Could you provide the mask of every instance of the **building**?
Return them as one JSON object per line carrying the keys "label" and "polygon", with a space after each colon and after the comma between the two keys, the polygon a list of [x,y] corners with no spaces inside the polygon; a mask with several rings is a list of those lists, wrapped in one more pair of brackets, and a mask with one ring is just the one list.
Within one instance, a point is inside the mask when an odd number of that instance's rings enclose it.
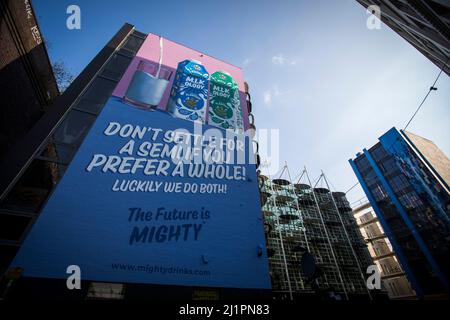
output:
{"label": "building", "polygon": [[396,32],[429,59],[440,69],[443,68],[444,72],[450,75],[450,66],[449,62],[450,54],[450,5],[448,1],[442,0],[356,0],[363,6],[372,10],[370,6],[375,5],[379,7],[381,16],[381,20]]}
{"label": "building", "polygon": [[12,259],[15,255],[30,226],[39,213],[41,208],[64,172],[96,117],[138,49],[143,40],[143,35],[129,25],[125,25],[102,50],[74,81],[71,86],[48,107],[44,115],[39,118],[34,125],[6,155],[1,159],[0,206],[0,269],[1,273],[5,272]]}
{"label": "building", "polygon": [[[58,88],[40,29],[30,1],[7,1],[0,1],[0,87],[2,93],[0,97],[1,112],[0,121],[0,162],[3,166],[0,180],[3,187],[7,172],[11,168],[13,153],[19,154],[25,149],[22,142],[41,118],[51,110],[50,106],[59,94]],[[4,272],[5,265],[15,251],[15,245],[13,240],[17,240],[31,218],[25,214],[8,214],[11,212],[2,210],[0,214],[0,236],[2,244],[0,246],[0,273]],[[52,170],[40,163],[33,166],[33,170],[29,171],[28,176],[41,181],[52,181]],[[31,197],[30,193],[24,190],[23,197]]]}
{"label": "building", "polygon": [[[199,282],[194,286],[148,282],[149,274],[143,273],[143,281],[99,280],[94,275],[89,279],[82,279],[82,290],[65,290],[66,275],[34,277],[26,274],[31,268],[12,267],[11,263],[23,251],[28,238],[38,228],[39,222],[45,221],[48,211],[41,215],[42,211],[46,210],[59,191],[69,197],[59,203],[63,208],[68,199],[87,191],[74,188],[73,183],[69,191],[61,191],[71,169],[89,138],[95,140],[88,143],[98,148],[105,135],[93,133],[94,128],[104,121],[111,121],[107,112],[117,112],[117,105],[128,108],[127,115],[134,115],[144,111],[123,99],[141,61],[152,62],[154,52],[158,57],[163,41],[166,46],[164,50],[168,57],[159,68],[173,73],[179,62],[196,57],[205,64],[214,65],[216,69],[237,73],[240,77],[234,77],[239,85],[239,95],[243,110],[245,129],[255,128],[253,117],[246,117],[252,113],[248,85],[244,84],[241,69],[222,61],[153,34],[147,34],[137,31],[131,24],[125,24],[94,58],[63,93],[59,96],[25,136],[5,156],[0,164],[0,274],[5,275],[0,282],[0,292],[11,281],[15,282],[7,296],[22,298],[44,297],[48,298],[59,297],[70,299],[102,299],[165,298],[218,299],[267,296],[269,280],[265,250],[257,250],[257,244],[264,244],[262,223],[251,215],[260,215],[258,190],[255,166],[250,164],[246,174],[254,175],[243,188],[250,188],[238,202],[221,206],[221,210],[238,206],[251,206],[246,218],[254,227],[249,229],[245,223],[237,224],[230,214],[219,214],[213,222],[218,231],[210,233],[214,236],[226,231],[225,225],[229,224],[231,228],[247,228],[247,232],[236,232],[235,239],[256,241],[247,252],[236,256],[231,249],[216,252],[232,254],[233,258],[225,261],[234,264],[242,257],[248,261],[257,262],[262,274],[255,272],[255,263],[246,269],[249,274],[243,280],[241,268],[235,268],[233,281],[238,284],[234,287],[218,286],[213,289]],[[83,200],[76,203],[89,203],[100,208],[124,194],[116,193],[110,197],[111,185],[104,188],[108,199],[84,193]],[[188,129],[194,122],[175,118],[161,109],[148,119],[148,123],[157,117],[166,120],[161,125],[173,125],[183,123]],[[198,260],[184,254],[184,259],[190,259],[204,268],[211,265],[215,268],[223,267],[222,263],[210,263],[205,253]],[[96,226],[100,228],[92,233],[110,232],[102,226],[104,221],[99,224],[84,223],[74,236]],[[79,246],[75,251],[90,250],[99,243],[79,244],[86,237],[66,244]],[[46,253],[51,254],[57,243],[61,251],[57,254],[53,253],[56,261],[68,250],[57,241],[53,241]],[[86,212],[85,219],[92,221],[88,210],[74,209],[72,217],[76,224]],[[59,226],[71,227],[67,224],[69,208],[65,207],[64,219],[59,220],[58,228],[47,228],[48,233],[58,232]],[[222,197],[209,196],[207,205],[222,201]],[[257,285],[248,284],[246,288],[238,286],[252,278]],[[38,174],[37,168],[46,168],[50,174]],[[110,222],[109,215],[115,208],[105,211],[105,220]],[[29,240],[32,245],[42,249],[41,242]],[[228,239],[217,244],[220,248],[232,242]],[[148,258],[150,248],[137,257]],[[87,174],[84,168],[71,177]],[[89,261],[100,256],[104,251],[94,256],[86,255]],[[30,262],[37,265],[45,259],[34,259]],[[214,250],[211,245],[204,246],[205,252]],[[165,255],[154,254],[152,262]],[[126,254],[136,254],[137,250],[125,250]],[[218,278],[226,273],[215,269]],[[253,231],[261,240],[251,239]],[[228,187],[228,195],[238,194]],[[153,194],[144,194],[147,202]],[[89,186],[100,185],[96,179]],[[119,243],[129,248],[129,243],[125,241]],[[145,265],[139,272],[149,272]],[[123,113],[114,116],[121,121]],[[118,245],[113,247],[111,252],[117,252]],[[109,269],[121,268],[110,264]],[[247,201],[253,193],[254,201]],[[216,281],[207,276],[205,281]],[[237,210],[233,210],[233,214],[242,214]],[[65,241],[67,233],[59,240]],[[172,250],[184,245],[179,243]],[[120,201],[120,204],[128,205],[126,201]],[[127,272],[119,270],[123,277]],[[134,274],[135,270],[130,270],[129,275]],[[128,225],[121,223],[117,228]],[[59,267],[57,272],[65,271]],[[150,202],[159,204],[159,200]],[[137,121],[144,121],[144,116]]]}
{"label": "building", "polygon": [[9,152],[29,131],[48,109],[53,100],[59,93],[57,85],[47,53],[45,45],[30,1],[15,1],[9,0],[0,2],[0,86],[2,93],[0,97],[1,112],[0,119],[0,159]]}
{"label": "building", "polygon": [[[259,174],[261,197],[273,291],[276,298],[283,299],[364,299],[374,298],[377,293],[366,288],[366,271],[368,266],[373,264],[365,243],[358,229],[349,204],[344,193],[330,191],[324,174],[313,186],[305,169],[293,183],[288,169],[286,165],[279,177],[270,179],[264,175]],[[315,262],[315,268],[307,263],[311,260]]]}
{"label": "building", "polygon": [[379,138],[379,142],[369,149],[364,149],[362,153],[358,153],[355,159],[351,159],[350,163],[379,221],[382,226],[413,289],[419,298],[448,298],[450,223],[449,215],[450,205],[450,198],[447,178],[450,163],[447,157],[430,141],[413,134],[393,128]]}
{"label": "building", "polygon": [[416,296],[409,283],[405,273],[400,264],[393,250],[392,246],[367,199],[358,202],[353,209],[353,213],[359,227],[361,233],[368,245],[369,251],[374,262],[377,266],[380,273],[384,289],[386,290],[390,299],[414,299]]}

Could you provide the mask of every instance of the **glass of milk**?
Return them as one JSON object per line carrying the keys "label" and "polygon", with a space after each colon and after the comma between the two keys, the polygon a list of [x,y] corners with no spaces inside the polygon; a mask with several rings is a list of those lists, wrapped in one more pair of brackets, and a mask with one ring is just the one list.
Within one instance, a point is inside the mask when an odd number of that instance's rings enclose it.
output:
{"label": "glass of milk", "polygon": [[124,97],[126,101],[130,102],[139,107],[146,109],[153,109],[157,107],[161,101],[171,77],[172,73],[171,70],[156,63],[149,61],[141,60],[131,80]]}

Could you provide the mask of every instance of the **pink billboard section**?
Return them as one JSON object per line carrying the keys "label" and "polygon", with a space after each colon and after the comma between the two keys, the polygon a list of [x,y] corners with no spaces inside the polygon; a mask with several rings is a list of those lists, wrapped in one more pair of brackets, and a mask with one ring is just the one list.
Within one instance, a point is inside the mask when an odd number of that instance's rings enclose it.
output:
{"label": "pink billboard section", "polygon": [[[239,89],[245,130],[249,129],[248,111],[246,105],[243,71],[240,68],[214,58],[195,50],[191,49],[172,41],[163,38],[163,46],[162,65],[173,70],[168,88],[165,92],[161,101],[158,106],[158,109],[166,110],[171,88],[173,83],[175,70],[177,69],[178,63],[187,59],[200,61],[207,70],[209,74],[219,71],[225,71],[231,75],[238,85]],[[143,60],[159,63],[160,59],[160,37],[153,34],[149,34],[140,49],[113,92],[113,96],[119,97],[123,97],[126,91],[134,73],[137,68],[140,61]]]}

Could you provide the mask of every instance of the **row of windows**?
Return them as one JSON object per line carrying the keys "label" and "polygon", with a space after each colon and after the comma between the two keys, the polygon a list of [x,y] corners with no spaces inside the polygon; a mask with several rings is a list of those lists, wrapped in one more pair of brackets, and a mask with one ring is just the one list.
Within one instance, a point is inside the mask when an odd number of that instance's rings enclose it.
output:
{"label": "row of windows", "polygon": [[[428,206],[428,199],[421,194],[418,194],[411,184],[410,180],[401,170],[395,158],[389,156],[381,146],[375,146],[370,152],[381,172],[417,230],[433,256],[448,256],[448,252],[446,248],[446,228],[445,223],[439,225],[440,220],[434,209]],[[423,279],[418,282],[427,282],[432,279],[424,272],[415,270],[419,266],[429,268],[429,265],[410,230],[406,225],[399,213],[384,189],[366,157],[364,155],[358,166],[364,179],[388,223],[390,229],[395,236],[396,240],[400,247],[414,273],[420,274]],[[377,254],[386,252],[380,248],[374,248]],[[387,273],[391,272],[387,266],[382,264],[383,269]],[[420,162],[415,165],[421,166]]]}
{"label": "row of windows", "polygon": [[400,194],[402,190],[406,189],[406,188],[410,187],[410,183],[409,182],[403,174],[399,174],[395,176],[388,179],[388,181],[391,187],[396,194]]}
{"label": "row of windows", "polygon": [[370,149],[370,153],[373,158],[377,163],[380,162],[388,156],[388,155],[383,146],[379,143],[374,146],[374,147]]}
{"label": "row of windows", "polygon": [[355,163],[358,169],[361,173],[361,174],[367,170],[371,168],[371,166],[368,160],[365,155],[360,155],[355,159]]}
{"label": "row of windows", "polygon": [[424,207],[423,203],[415,191],[411,191],[398,197],[399,200],[402,206],[406,209],[420,209],[420,210],[424,209]]}
{"label": "row of windows", "polygon": [[382,186],[379,183],[375,185],[370,189],[374,197],[377,202],[380,202],[388,198],[387,194]]}
{"label": "row of windows", "polygon": [[382,162],[381,163],[377,163],[380,169],[385,176],[387,176],[397,172],[399,172],[395,159],[391,157],[391,158],[386,159]]}
{"label": "row of windows", "polygon": [[120,50],[111,57],[95,79],[91,83],[78,100],[64,120],[54,133],[52,143],[55,143],[56,155],[56,160],[62,163],[69,163],[100,112],[104,105],[111,95],[118,82],[129,65],[134,55],[137,51],[144,40],[140,37],[132,34],[124,42]]}
{"label": "row of windows", "polygon": [[52,190],[64,173],[67,167],[90,128],[109,97],[137,51],[146,37],[141,33],[134,31],[123,43],[119,50],[113,54],[103,68],[77,100],[63,120],[57,127],[49,141],[44,147],[6,197],[1,204],[1,208],[31,212],[38,212]]}

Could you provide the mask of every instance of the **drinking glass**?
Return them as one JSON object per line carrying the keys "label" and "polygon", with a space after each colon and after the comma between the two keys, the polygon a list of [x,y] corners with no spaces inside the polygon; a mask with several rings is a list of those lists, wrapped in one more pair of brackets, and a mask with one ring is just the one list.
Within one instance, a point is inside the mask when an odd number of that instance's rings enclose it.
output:
{"label": "drinking glass", "polygon": [[141,108],[153,110],[159,105],[169,82],[172,74],[171,70],[156,63],[144,60],[140,61],[136,70],[131,80],[124,97],[125,100]]}

